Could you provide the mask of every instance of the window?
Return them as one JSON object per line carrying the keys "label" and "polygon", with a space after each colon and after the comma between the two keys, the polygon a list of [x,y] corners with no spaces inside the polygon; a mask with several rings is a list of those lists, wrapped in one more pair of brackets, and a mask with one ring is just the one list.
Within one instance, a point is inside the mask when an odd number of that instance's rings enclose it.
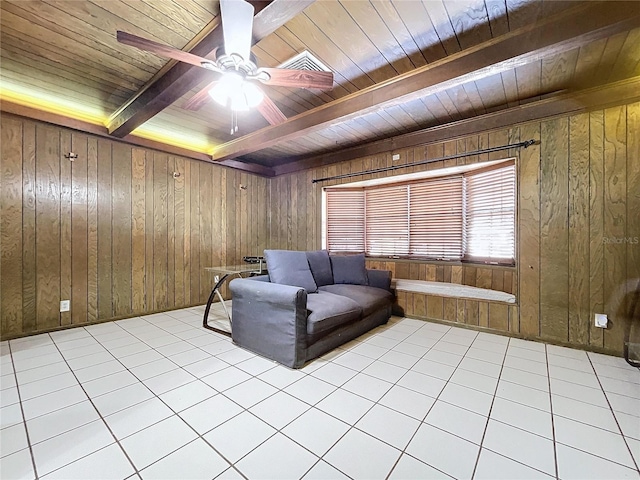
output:
{"label": "window", "polygon": [[399,257],[480,262],[513,263],[515,246],[515,163],[511,161],[463,173],[409,182],[353,188],[326,188],[326,203],[325,234],[327,249],[332,252],[363,252],[370,256]]}

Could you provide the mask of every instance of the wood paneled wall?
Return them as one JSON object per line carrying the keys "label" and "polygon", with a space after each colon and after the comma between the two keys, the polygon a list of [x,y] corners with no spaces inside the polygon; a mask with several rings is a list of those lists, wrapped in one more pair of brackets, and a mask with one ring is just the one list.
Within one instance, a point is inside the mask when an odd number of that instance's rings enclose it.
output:
{"label": "wood paneled wall", "polygon": [[[258,255],[266,248],[313,249],[321,247],[321,188],[339,181],[312,184],[312,179],[392,165],[392,152],[269,179],[7,115],[2,116],[0,173],[0,314],[3,339],[55,328],[204,303],[212,281],[204,266],[238,262],[243,255]],[[489,326],[528,337],[621,354],[630,294],[640,282],[640,156],[640,102],[588,113],[516,125],[508,129],[400,151],[400,164],[534,138],[540,142],[527,149],[461,158],[398,171],[402,173],[514,156],[518,163],[518,208],[517,263],[516,268],[491,268],[408,262],[370,262],[371,267],[392,269],[399,278],[443,280],[507,291],[517,295],[517,316],[510,312],[508,321]],[[608,313],[611,325],[605,330],[593,327],[593,313]],[[59,300],[71,299],[71,313],[59,313]],[[73,163],[63,158],[70,150],[79,155]],[[386,176],[389,172],[355,177],[359,179]]]}
{"label": "wood paneled wall", "polygon": [[440,263],[439,264],[420,262],[367,260],[368,268],[387,270],[391,271],[394,278],[443,282],[452,283],[496,290],[514,294],[517,292],[517,269],[513,268],[497,266],[485,266],[474,264],[459,264],[455,265]]}
{"label": "wood paneled wall", "polygon": [[[268,179],[197,161],[3,114],[1,120],[0,201],[0,311],[2,338],[54,329],[58,327],[142,314],[204,303],[210,293],[212,279],[205,266],[240,262],[243,255],[258,255],[267,246],[268,218]],[[71,299],[71,312],[59,313],[59,301]],[[73,163],[63,157],[71,151],[79,157]],[[173,171],[181,174],[174,180]]]}
{"label": "wood paneled wall", "polygon": [[415,292],[398,291],[393,313],[419,319],[430,319],[449,322],[453,322],[465,325],[519,334],[518,322],[519,316],[517,305],[491,301],[439,296]]}
{"label": "wood paneled wall", "polygon": [[[505,151],[481,156],[476,155],[399,170],[398,173],[409,173],[421,168],[431,169],[513,156],[517,157],[518,175],[517,266],[509,269],[484,268],[480,266],[451,267],[451,271],[441,265],[419,263],[382,262],[376,267],[391,269],[398,278],[448,280],[460,283],[516,293],[519,315],[494,329],[513,332],[522,336],[582,347],[600,349],[618,354],[622,353],[625,323],[628,319],[630,293],[640,286],[640,139],[640,102],[593,112],[516,125],[508,129],[354,160],[276,178],[270,181],[270,248],[311,249],[320,248],[322,240],[321,191],[324,186],[395,174],[387,172],[313,184],[312,179],[362,171],[513,143],[533,138],[540,143],[526,149]],[[593,326],[594,313],[607,313],[610,320],[609,328],[603,330]],[[400,162],[392,162],[390,153],[400,153]]]}

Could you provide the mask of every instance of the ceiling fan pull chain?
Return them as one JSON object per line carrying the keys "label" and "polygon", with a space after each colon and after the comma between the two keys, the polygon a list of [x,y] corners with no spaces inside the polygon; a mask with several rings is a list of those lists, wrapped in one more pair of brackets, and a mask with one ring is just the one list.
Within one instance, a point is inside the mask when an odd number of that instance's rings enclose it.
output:
{"label": "ceiling fan pull chain", "polygon": [[233,135],[238,132],[237,112],[233,110],[231,110],[231,127],[230,134]]}
{"label": "ceiling fan pull chain", "polygon": [[231,134],[232,136],[235,132],[235,113],[232,109],[231,111]]}

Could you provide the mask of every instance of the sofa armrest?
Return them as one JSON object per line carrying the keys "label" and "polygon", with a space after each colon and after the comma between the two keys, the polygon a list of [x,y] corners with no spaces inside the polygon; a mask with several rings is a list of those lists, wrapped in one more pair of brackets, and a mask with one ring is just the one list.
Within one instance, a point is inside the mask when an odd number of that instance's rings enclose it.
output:
{"label": "sofa armrest", "polygon": [[247,279],[249,279],[255,281],[266,282],[270,282],[270,278],[268,274],[264,274],[262,275],[257,275],[249,277],[244,277]]}
{"label": "sofa armrest", "polygon": [[386,270],[381,270],[367,269],[367,273],[369,286],[380,288],[389,291],[392,289],[390,287],[391,283],[391,272]]}
{"label": "sofa armrest", "polygon": [[232,293],[232,337],[235,343],[254,352],[293,368],[300,367],[306,361],[307,293],[303,288],[277,284],[248,278],[232,280],[229,285]]}

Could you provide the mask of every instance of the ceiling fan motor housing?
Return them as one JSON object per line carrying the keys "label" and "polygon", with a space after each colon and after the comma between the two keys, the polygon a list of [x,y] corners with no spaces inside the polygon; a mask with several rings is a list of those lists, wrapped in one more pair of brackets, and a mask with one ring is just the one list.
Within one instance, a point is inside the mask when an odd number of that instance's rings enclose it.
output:
{"label": "ceiling fan motor housing", "polygon": [[241,75],[244,79],[248,76],[255,76],[258,70],[256,58],[253,53],[250,54],[249,59],[243,59],[240,55],[232,53],[233,54],[227,54],[223,46],[220,46],[216,51],[216,57],[215,66],[224,72],[230,71],[234,71]]}

